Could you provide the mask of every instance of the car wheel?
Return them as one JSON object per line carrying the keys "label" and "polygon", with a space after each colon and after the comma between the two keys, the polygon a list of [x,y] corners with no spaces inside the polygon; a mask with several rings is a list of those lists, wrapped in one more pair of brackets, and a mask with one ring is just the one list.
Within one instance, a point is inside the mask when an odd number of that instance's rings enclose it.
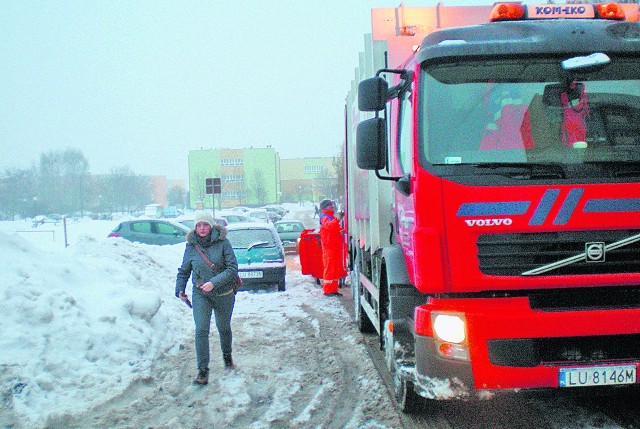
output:
{"label": "car wheel", "polygon": [[278,291],[285,291],[286,289],[285,281],[284,279],[278,283]]}

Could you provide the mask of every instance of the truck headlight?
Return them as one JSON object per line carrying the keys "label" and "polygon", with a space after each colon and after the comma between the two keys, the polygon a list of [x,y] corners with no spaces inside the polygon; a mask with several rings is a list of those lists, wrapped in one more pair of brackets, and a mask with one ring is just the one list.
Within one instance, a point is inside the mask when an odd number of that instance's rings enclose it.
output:
{"label": "truck headlight", "polygon": [[466,322],[463,314],[454,314],[448,313],[432,312],[432,319],[433,331],[435,334],[441,341],[458,344],[463,343],[466,339]]}

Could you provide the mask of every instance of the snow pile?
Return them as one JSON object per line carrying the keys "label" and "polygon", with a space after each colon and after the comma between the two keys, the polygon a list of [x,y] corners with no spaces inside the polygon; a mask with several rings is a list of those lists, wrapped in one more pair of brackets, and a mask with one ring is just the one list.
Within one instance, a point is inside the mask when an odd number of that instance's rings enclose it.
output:
{"label": "snow pile", "polygon": [[175,280],[175,265],[183,250],[181,245],[161,247],[139,245],[120,240],[94,239],[86,236],[65,252],[54,252],[31,245],[19,236],[0,232],[0,265],[4,267],[0,274],[0,313],[4,320],[0,327],[0,366],[3,392],[12,392],[9,409],[33,424],[39,423],[40,416],[56,412],[81,411],[118,393],[136,379],[147,377],[153,358],[170,350],[185,333],[168,329],[174,318],[186,318],[175,309],[179,303],[172,300],[172,285]]}

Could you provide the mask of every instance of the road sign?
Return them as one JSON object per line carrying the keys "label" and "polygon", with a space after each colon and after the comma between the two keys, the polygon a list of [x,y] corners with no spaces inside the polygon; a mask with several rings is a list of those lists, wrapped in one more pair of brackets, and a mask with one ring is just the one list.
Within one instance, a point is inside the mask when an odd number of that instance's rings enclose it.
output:
{"label": "road sign", "polygon": [[206,194],[221,194],[221,179],[219,178],[206,178],[205,180],[206,190]]}

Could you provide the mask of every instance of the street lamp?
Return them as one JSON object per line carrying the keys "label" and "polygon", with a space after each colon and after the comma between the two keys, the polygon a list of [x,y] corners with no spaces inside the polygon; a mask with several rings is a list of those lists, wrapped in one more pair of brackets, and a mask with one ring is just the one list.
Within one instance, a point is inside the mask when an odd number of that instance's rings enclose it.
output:
{"label": "street lamp", "polygon": [[38,199],[37,196],[33,196],[33,217],[35,218],[37,210],[36,209],[36,204]]}

